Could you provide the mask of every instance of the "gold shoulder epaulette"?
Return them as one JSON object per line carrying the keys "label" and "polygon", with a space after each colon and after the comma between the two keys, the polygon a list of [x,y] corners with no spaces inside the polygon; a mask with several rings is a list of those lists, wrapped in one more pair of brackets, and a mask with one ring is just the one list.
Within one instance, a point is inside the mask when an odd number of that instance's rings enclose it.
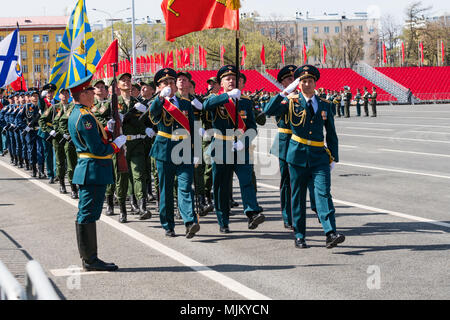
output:
{"label": "gold shoulder epaulette", "polygon": [[244,99],[251,100],[250,97],[249,97],[245,95],[241,95],[241,98]]}
{"label": "gold shoulder epaulette", "polygon": [[80,108],[80,113],[83,115],[88,115],[89,113],[89,111],[88,110],[84,108]]}
{"label": "gold shoulder epaulette", "polygon": [[288,95],[287,98],[290,99],[298,99],[299,97],[299,95],[294,93],[292,93]]}
{"label": "gold shoulder epaulette", "polygon": [[331,104],[332,103],[328,100],[324,98],[320,97],[319,99],[324,102]]}

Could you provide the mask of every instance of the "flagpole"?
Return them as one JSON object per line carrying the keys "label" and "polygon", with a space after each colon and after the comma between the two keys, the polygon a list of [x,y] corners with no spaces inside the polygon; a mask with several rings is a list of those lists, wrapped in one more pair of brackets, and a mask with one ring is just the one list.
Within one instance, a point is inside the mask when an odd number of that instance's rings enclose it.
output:
{"label": "flagpole", "polygon": [[134,0],[132,0],[132,50],[133,64],[133,68],[132,73],[134,79],[136,72],[136,44],[135,25],[135,4]]}
{"label": "flagpole", "polygon": [[[236,88],[240,89],[239,88],[240,72],[239,55],[240,51],[239,44],[240,37],[239,18],[239,9],[236,10],[237,20],[236,41],[236,49],[235,47],[236,53],[236,71],[237,69],[236,76]],[[238,126],[238,117],[239,99],[236,99],[235,118],[235,131],[237,130]],[[234,163],[238,162],[237,161],[237,154],[235,151],[234,156]],[[235,134],[234,138],[234,142],[237,142],[237,137]]]}
{"label": "flagpole", "polygon": [[[18,30],[17,34],[17,38],[19,49],[19,56],[21,59],[21,54],[20,37],[20,29],[18,21],[17,23],[16,21],[17,25],[17,30]],[[21,91],[23,91],[22,76],[21,77],[20,83],[21,89]],[[21,61],[17,61],[19,62],[20,69],[21,67]]]}

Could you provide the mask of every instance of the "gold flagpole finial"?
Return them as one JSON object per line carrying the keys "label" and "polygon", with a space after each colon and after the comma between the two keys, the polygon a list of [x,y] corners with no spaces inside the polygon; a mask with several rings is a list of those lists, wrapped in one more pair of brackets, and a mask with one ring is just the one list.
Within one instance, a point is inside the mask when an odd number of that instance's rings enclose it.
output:
{"label": "gold flagpole finial", "polygon": [[227,0],[227,4],[226,5],[229,9],[234,10],[239,10],[241,6],[240,0]]}

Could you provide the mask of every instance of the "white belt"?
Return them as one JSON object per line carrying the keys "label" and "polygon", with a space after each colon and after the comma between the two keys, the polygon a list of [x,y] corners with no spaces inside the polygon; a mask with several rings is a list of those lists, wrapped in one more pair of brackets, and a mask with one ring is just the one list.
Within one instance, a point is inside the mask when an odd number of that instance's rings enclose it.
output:
{"label": "white belt", "polygon": [[143,139],[147,136],[145,135],[127,135],[127,141],[130,141],[139,139]]}

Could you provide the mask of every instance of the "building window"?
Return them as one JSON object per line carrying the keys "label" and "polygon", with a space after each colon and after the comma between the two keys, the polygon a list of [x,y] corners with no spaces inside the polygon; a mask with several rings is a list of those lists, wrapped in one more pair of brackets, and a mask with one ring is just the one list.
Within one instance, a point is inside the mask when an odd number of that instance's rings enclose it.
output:
{"label": "building window", "polygon": [[0,41],[3,41],[4,40],[4,36],[0,36]]}
{"label": "building window", "polygon": [[62,37],[64,37],[60,34],[56,34],[55,37],[56,42],[62,42]]}
{"label": "building window", "polygon": [[337,26],[335,28],[335,33],[340,33],[340,28],[341,27]]}
{"label": "building window", "polygon": [[34,65],[34,72],[40,73],[41,71],[41,65]]}
{"label": "building window", "polygon": [[40,50],[34,50],[34,58],[40,58]]}
{"label": "building window", "polygon": [[25,50],[21,50],[21,56],[22,60],[26,60],[27,58],[27,51]]}
{"label": "building window", "polygon": [[44,50],[43,51],[43,57],[45,58],[49,58],[50,54],[49,56],[49,51],[50,50],[46,49]]}
{"label": "building window", "polygon": [[359,27],[359,31],[362,32],[363,32],[363,27],[361,24]]}
{"label": "building window", "polygon": [[50,65],[46,64],[44,66],[44,72],[46,72],[50,70]]}
{"label": "building window", "polygon": [[261,28],[263,29],[259,29],[261,30],[261,34],[264,35],[265,35],[265,29]]}
{"label": "building window", "polygon": [[142,48],[143,51],[146,52],[147,52],[147,46],[145,43]]}
{"label": "building window", "polygon": [[319,27],[314,27],[314,32],[315,34],[319,33]]}
{"label": "building window", "polygon": [[22,67],[22,73],[28,73],[28,67],[29,66],[25,65],[20,66]]}
{"label": "building window", "polygon": [[270,34],[272,37],[275,33],[275,28],[270,28]]}
{"label": "building window", "polygon": [[48,43],[49,41],[49,36],[47,35],[43,35],[42,38],[42,42],[44,43]]}
{"label": "building window", "polygon": [[327,33],[328,35],[329,31],[330,31],[328,26],[324,27],[324,33]]}
{"label": "building window", "polygon": [[294,29],[292,26],[290,29],[290,35],[294,35],[295,33]]}
{"label": "building window", "polygon": [[347,32],[351,32],[352,30],[352,26],[348,26],[346,27],[347,31]]}
{"label": "building window", "polygon": [[280,30],[280,34],[283,34],[281,35],[285,34],[285,28],[281,28]]}
{"label": "building window", "polygon": [[308,27],[303,27],[303,42],[306,44],[304,45],[308,45]]}
{"label": "building window", "polygon": [[33,35],[33,42],[35,43],[39,43],[40,41],[40,36],[38,35]]}
{"label": "building window", "polygon": [[23,44],[27,43],[27,36],[25,35],[21,35],[20,38],[20,43]]}
{"label": "building window", "polygon": [[374,32],[374,28],[372,25],[369,30],[369,33],[373,33]]}

